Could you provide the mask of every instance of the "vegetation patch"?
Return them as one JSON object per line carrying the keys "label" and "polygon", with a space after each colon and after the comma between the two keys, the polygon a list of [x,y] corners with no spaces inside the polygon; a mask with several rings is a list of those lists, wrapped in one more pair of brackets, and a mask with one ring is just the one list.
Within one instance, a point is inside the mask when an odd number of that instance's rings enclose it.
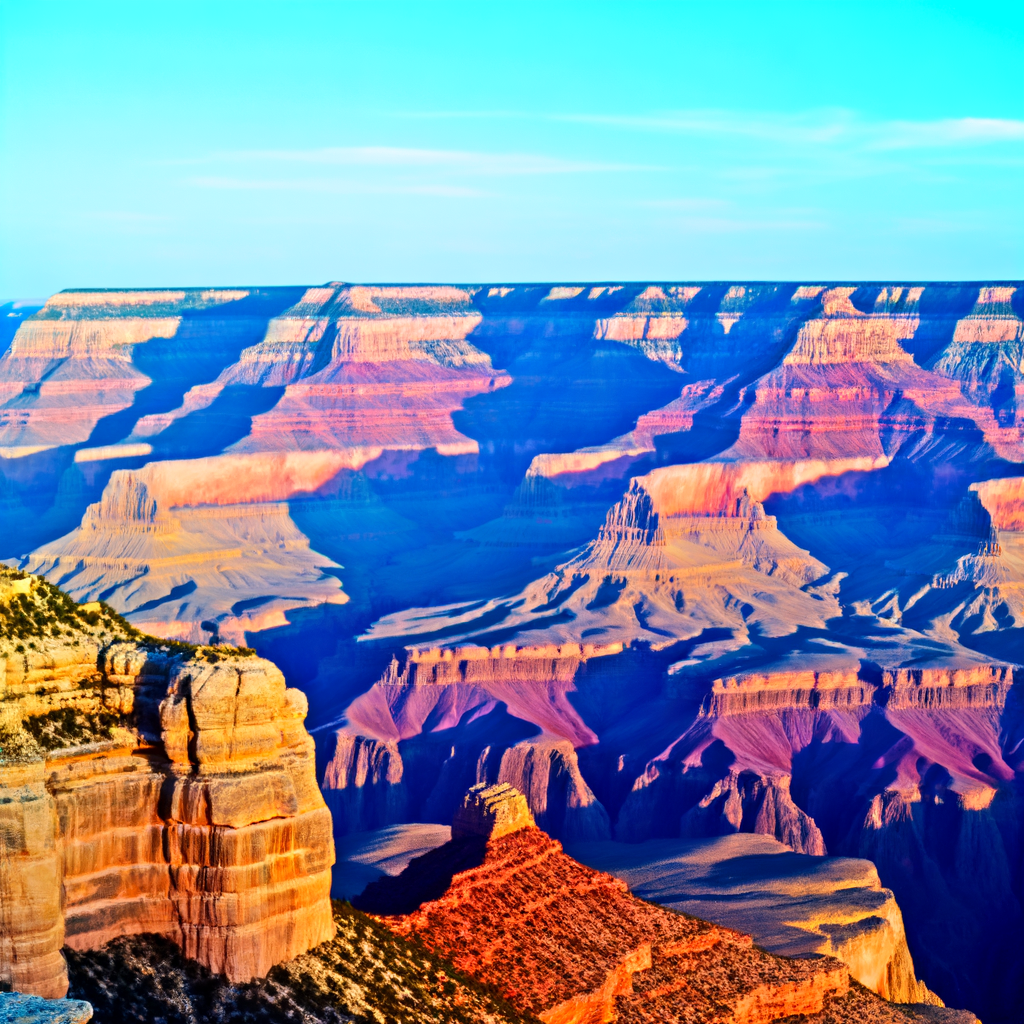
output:
{"label": "vegetation patch", "polygon": [[17,653],[40,649],[40,642],[50,640],[73,644],[86,637],[104,643],[129,640],[149,649],[158,649],[191,660],[215,663],[227,657],[256,657],[256,650],[245,647],[199,645],[177,640],[170,640],[145,634],[104,601],[77,603],[66,593],[43,578],[30,575],[21,571],[0,566],[0,644],[4,641]]}
{"label": "vegetation patch", "polygon": [[128,728],[130,724],[125,717],[106,711],[91,712],[87,714],[72,707],[64,707],[26,718],[22,727],[34,739],[41,749],[47,752],[88,743],[100,742],[111,739],[115,728]]}
{"label": "vegetation patch", "polygon": [[66,949],[71,984],[70,997],[90,1000],[95,1009],[94,1024],[279,1024],[285,1022],[328,1024],[355,1022],[362,1024],[540,1024],[535,1017],[517,1012],[501,995],[414,942],[400,938],[379,923],[344,903],[333,903],[337,936],[306,954],[272,969],[267,978],[236,986],[184,957],[169,940],[151,935],[118,939],[97,951],[81,952]]}

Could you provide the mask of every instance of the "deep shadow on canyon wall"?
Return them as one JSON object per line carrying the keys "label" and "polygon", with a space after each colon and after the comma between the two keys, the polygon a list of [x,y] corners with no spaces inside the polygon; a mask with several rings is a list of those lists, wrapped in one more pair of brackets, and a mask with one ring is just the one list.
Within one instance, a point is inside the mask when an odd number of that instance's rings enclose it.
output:
{"label": "deep shadow on canyon wall", "polygon": [[[895,726],[883,701],[858,717],[798,706],[750,717],[748,730],[714,721],[700,709],[717,675],[764,673],[843,648],[863,671],[889,665],[902,644],[909,665],[951,656],[1022,661],[1021,636],[1009,604],[969,573],[1017,571],[992,562],[994,527],[971,486],[1022,475],[1012,345],[969,366],[956,335],[988,292],[1014,293],[975,316],[979,331],[1016,325],[1024,289],[979,284],[926,287],[909,313],[903,287],[709,284],[683,288],[686,312],[658,313],[679,330],[616,333],[622,311],[641,307],[660,286],[482,288],[470,300],[479,322],[462,340],[489,359],[493,378],[446,415],[466,444],[388,447],[312,488],[287,493],[284,512],[343,586],[349,602],[297,607],[245,637],[308,694],[321,776],[344,759],[363,782],[328,790],[339,829],[362,829],[400,821],[446,821],[468,783],[515,778],[529,791],[539,822],[556,836],[637,839],[735,829],[768,831],[799,849],[872,857],[904,906],[912,949],[926,980],[946,998],[998,1019],[1022,997],[1020,958],[1006,938],[1020,928],[1021,836],[1011,709],[991,720],[927,718],[921,728],[984,736],[963,768],[992,781],[997,794],[986,808],[963,803],[956,770],[930,747],[920,753],[921,799],[894,798],[896,752],[919,739]],[[708,460],[777,465],[857,456],[859,465],[707,510],[719,535],[769,536],[783,555],[721,601],[733,626],[713,617],[683,640],[655,622],[653,590],[628,599],[627,571],[591,571],[587,614],[622,614],[643,637],[615,656],[587,659],[570,681],[530,676],[531,695],[501,677],[492,689],[460,685],[430,703],[403,673],[409,646],[506,645],[574,621],[568,603],[588,574],[569,572],[528,622],[514,616],[518,594],[595,543],[633,479]],[[102,459],[95,450],[124,443],[145,417],[155,421],[228,371],[306,291],[267,289],[225,308],[184,313],[172,338],[153,337],[133,355],[133,368],[150,379],[125,408],[101,417],[84,441],[0,462],[0,508],[9,509],[0,555],[14,558],[77,527],[116,469],[209,457],[254,441],[257,422],[277,411],[283,432],[301,418],[283,377],[234,375],[214,396],[149,436],[150,454]],[[380,426],[415,413],[418,398],[387,377],[386,362],[368,360],[358,387],[380,387]],[[369,643],[357,639],[385,615],[458,602],[427,630]],[[787,595],[808,605],[813,588],[832,617],[766,627],[758,616]],[[315,342],[294,342],[308,376],[326,373],[344,340],[333,322]],[[135,612],[185,601],[197,586],[184,572]],[[847,346],[867,346],[841,363],[825,352],[837,323]],[[782,587],[790,565],[827,567],[827,575]],[[615,457],[583,472],[585,456],[625,435]],[[341,737],[330,727],[353,719],[357,700],[370,725]],[[684,513],[628,525],[652,538]],[[227,609],[237,618],[259,608],[266,597],[245,595]],[[298,451],[319,442],[307,422],[287,438]],[[701,601],[686,584],[676,596],[679,614]],[[340,414],[353,416],[358,397],[338,400]],[[729,580],[705,587],[710,596],[728,591]],[[787,361],[799,343],[811,354]],[[706,678],[690,670],[704,659]]]}

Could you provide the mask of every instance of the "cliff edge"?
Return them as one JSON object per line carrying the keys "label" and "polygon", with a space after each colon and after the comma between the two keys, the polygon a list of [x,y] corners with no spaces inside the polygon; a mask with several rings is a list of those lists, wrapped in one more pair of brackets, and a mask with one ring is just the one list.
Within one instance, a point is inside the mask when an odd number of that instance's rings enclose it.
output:
{"label": "cliff edge", "polygon": [[248,980],[334,936],[329,894],[333,848],[330,817],[316,783],[312,739],[305,730],[306,701],[299,691],[287,688],[277,667],[246,652],[168,644],[144,637],[100,603],[79,606],[45,580],[0,568],[0,986],[51,998],[65,995],[69,984],[61,948],[92,950],[119,936],[150,933],[171,938],[185,954],[234,981]]}
{"label": "cliff edge", "polygon": [[888,1003],[851,981],[848,966],[829,956],[801,960],[775,956],[755,947],[747,935],[634,898],[622,881],[582,865],[565,854],[561,846],[534,825],[523,796],[511,786],[473,786],[456,816],[452,841],[412,861],[400,876],[382,879],[367,888],[359,902],[398,935],[415,940],[501,992],[516,1009],[534,1014],[547,1024],[588,1024],[592,1022],[718,1022],[722,1024],[766,1024],[796,1017],[809,1022],[903,1024],[910,1019],[970,1023],[975,1017],[938,1007],[908,1007]]}

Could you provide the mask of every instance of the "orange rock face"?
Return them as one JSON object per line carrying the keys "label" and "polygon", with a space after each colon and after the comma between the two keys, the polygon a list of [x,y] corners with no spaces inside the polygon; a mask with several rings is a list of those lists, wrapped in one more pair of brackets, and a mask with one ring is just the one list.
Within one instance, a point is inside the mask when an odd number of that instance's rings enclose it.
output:
{"label": "orange rock face", "polygon": [[506,830],[522,797],[507,787],[471,790],[460,816],[486,817],[495,828],[489,837],[477,828],[411,862],[401,875],[372,884],[359,900],[398,935],[415,937],[462,968],[501,990],[517,1008],[535,1013],[546,1024],[591,1024],[595,1022],[703,1022],[707,1024],[761,1024],[797,1016],[806,1021],[888,1022],[908,1019],[880,1000],[850,988],[849,968],[830,957],[789,961],[754,948],[748,936],[646,903],[631,896],[623,883],[571,860],[557,843],[520,816],[518,829]]}
{"label": "orange rock face", "polygon": [[[400,935],[415,935],[461,968],[501,988],[516,1005],[538,1014],[544,1021],[574,1024],[596,1019],[615,1020],[618,1001],[626,1002],[626,1020],[672,1020],[674,1002],[705,1013],[722,1004],[731,1005],[735,1019],[749,1021],[773,1020],[788,1013],[817,1012],[828,994],[844,993],[848,985],[848,969],[834,961],[820,963],[780,961],[752,950],[749,937],[668,912],[631,898],[624,884],[580,865],[562,853],[560,845],[533,827],[488,841],[482,865],[457,873],[443,896],[407,916],[381,918]],[[637,973],[650,970],[657,961],[658,983],[637,990]],[[722,976],[693,984],[712,964],[722,969]],[[728,989],[721,981],[737,968],[747,975]],[[439,861],[451,852],[444,847],[425,857]]]}
{"label": "orange rock face", "polygon": [[120,935],[150,932],[172,937],[187,955],[238,982],[259,975],[334,934],[328,894],[333,853],[330,818],[315,781],[312,738],[304,731],[305,700],[271,663],[253,657],[184,660],[181,656],[127,642],[103,644],[84,636],[74,645],[46,642],[40,652],[6,653],[3,664],[4,751],[0,763],[0,812],[5,820],[0,866],[0,979],[17,990],[53,997],[67,990],[61,945],[90,950]]}

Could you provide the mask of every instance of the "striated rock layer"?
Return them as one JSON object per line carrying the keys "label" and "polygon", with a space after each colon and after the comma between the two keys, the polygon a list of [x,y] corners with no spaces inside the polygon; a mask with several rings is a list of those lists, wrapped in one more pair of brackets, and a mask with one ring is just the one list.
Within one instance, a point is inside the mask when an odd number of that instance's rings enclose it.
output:
{"label": "striated rock layer", "polygon": [[[287,612],[326,603],[341,604],[348,600],[337,578],[329,573],[335,563],[311,550],[308,539],[296,528],[284,503],[251,501],[241,505],[207,504],[197,507],[170,504],[161,485],[167,480],[154,472],[117,470],[112,474],[99,502],[88,507],[80,528],[74,534],[38,549],[22,566],[28,571],[44,575],[67,587],[75,598],[86,602],[101,597],[133,609],[132,622],[152,634],[193,642],[244,642],[245,632],[285,624]],[[185,491],[185,482],[175,473],[177,487]],[[171,462],[160,467],[172,473],[177,467]]]}
{"label": "striated rock layer", "polygon": [[413,937],[504,993],[514,1006],[533,1012],[548,1024],[582,1024],[589,1021],[697,1021],[759,1024],[799,1015],[805,1021],[897,1021],[909,1019],[900,1010],[850,987],[849,969],[833,958],[791,960],[775,957],[753,946],[749,936],[646,903],[630,895],[623,882],[580,865],[564,853],[560,844],[539,831],[524,812],[523,798],[511,788],[472,789],[457,820],[488,818],[495,827],[489,836],[476,829],[411,862],[401,875],[372,884],[359,902],[382,915],[381,920],[399,935]]}
{"label": "striated rock layer", "polygon": [[41,580],[14,578],[5,620],[17,628],[20,615],[38,630],[38,639],[16,645],[6,638],[0,668],[0,812],[4,819],[0,852],[0,980],[19,991],[54,997],[67,992],[67,976],[60,948],[93,949],[120,935],[151,933],[168,936],[190,957],[238,982],[261,974],[334,934],[328,895],[333,851],[330,817],[315,782],[312,740],[303,726],[307,703],[299,691],[287,688],[278,668],[261,659],[230,654],[180,651],[122,638],[125,627],[99,605],[82,610]]}
{"label": "striated rock layer", "polygon": [[891,891],[882,888],[875,865],[863,859],[802,856],[767,836],[740,833],[704,839],[661,839],[639,844],[609,843],[575,844],[567,848],[570,855],[593,868],[605,870],[626,882],[634,895],[752,934],[755,942],[768,952],[788,956],[830,955],[849,966],[852,978],[881,997],[900,1003],[932,1003],[936,999],[916,977],[901,912]]}
{"label": "striated rock layer", "polygon": [[408,822],[449,822],[467,785],[504,782],[521,789],[539,825],[563,840],[686,838],[756,832],[806,852],[871,856],[903,909],[913,959],[931,989],[998,1022],[1024,1002],[1018,934],[1021,920],[1020,704],[1005,670],[1023,660],[1024,288],[1018,283],[688,282],[518,285],[356,285],[337,282],[310,288],[63,292],[23,319],[0,362],[0,556],[59,581],[82,600],[103,599],[162,636],[243,640],[272,658],[308,693],[325,793],[340,833]]}

